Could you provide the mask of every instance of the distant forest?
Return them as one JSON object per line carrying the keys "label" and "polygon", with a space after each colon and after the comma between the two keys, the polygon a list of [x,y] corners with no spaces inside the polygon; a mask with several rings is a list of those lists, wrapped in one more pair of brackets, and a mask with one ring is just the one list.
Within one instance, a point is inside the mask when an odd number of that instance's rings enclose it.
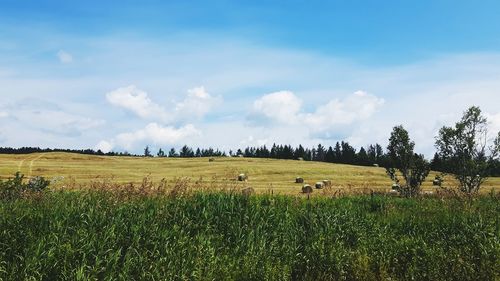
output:
{"label": "distant forest", "polygon": [[[231,150],[227,153],[220,150],[211,148],[205,149],[198,148],[194,149],[185,144],[178,152],[173,147],[167,152],[160,148],[155,155],[158,157],[178,157],[182,158],[203,157],[241,157],[256,158],[289,159],[357,165],[362,166],[370,166],[391,167],[390,159],[380,144],[368,145],[367,148],[362,147],[358,150],[356,149],[347,142],[337,142],[334,146],[326,147],[320,144],[313,148],[305,148],[301,145],[294,147],[290,145],[278,145],[274,144],[269,149],[267,146],[253,147],[247,147],[243,149],[239,149],[235,151]],[[142,155],[133,154],[126,152],[111,152],[105,153],[99,150],[87,149],[78,150],[70,149],[56,149],[33,147],[9,148],[11,147],[0,147],[0,154],[21,154],[51,152],[68,152],[88,155],[109,156],[136,156],[151,157],[155,156],[147,146]],[[436,152],[430,162],[432,171],[446,172],[446,166]],[[500,161],[494,160],[489,163],[489,172],[490,176],[500,176]]]}

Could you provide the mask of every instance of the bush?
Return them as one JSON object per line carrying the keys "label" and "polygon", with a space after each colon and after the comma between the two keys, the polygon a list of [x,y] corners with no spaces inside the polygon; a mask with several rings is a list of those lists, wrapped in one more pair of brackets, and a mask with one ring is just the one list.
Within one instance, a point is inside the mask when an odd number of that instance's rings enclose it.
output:
{"label": "bush", "polygon": [[48,187],[51,182],[43,177],[37,176],[30,179],[28,183],[24,183],[24,175],[18,172],[13,176],[15,177],[4,181],[0,181],[0,199],[7,200],[17,199],[17,198],[21,197],[24,193],[39,192],[43,191],[46,187]]}

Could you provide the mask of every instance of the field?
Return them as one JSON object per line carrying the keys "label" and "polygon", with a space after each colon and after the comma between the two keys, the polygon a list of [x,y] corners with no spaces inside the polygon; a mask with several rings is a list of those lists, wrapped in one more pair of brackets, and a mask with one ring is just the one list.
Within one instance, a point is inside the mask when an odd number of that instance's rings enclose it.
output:
{"label": "field", "polygon": [[[391,182],[385,173],[385,169],[376,167],[365,167],[348,165],[290,160],[261,159],[251,158],[217,158],[211,163],[208,158],[154,158],[132,157],[103,157],[64,153],[47,153],[43,154],[11,155],[0,155],[0,177],[5,179],[12,176],[15,172],[19,171],[29,177],[37,175],[43,176],[49,179],[61,176],[65,179],[57,184],[61,186],[67,185],[71,182],[82,184],[97,180],[109,180],[120,183],[139,183],[148,175],[153,181],[158,182],[163,178],[169,181],[174,181],[179,178],[186,177],[194,181],[201,179],[206,182],[212,183],[216,186],[224,185],[251,186],[259,193],[265,193],[271,190],[277,194],[299,194],[301,185],[294,183],[296,177],[301,175],[309,185],[325,179],[332,179],[333,189],[356,191],[372,189],[386,191],[390,190]],[[483,191],[488,191],[492,188],[500,188],[500,178],[490,178],[484,185]],[[432,186],[433,173],[430,174],[423,186],[423,190],[435,190]],[[249,177],[248,182],[244,183],[234,182],[239,173],[246,173]]]}
{"label": "field", "polygon": [[[26,191],[21,183],[2,183],[0,193],[0,280],[500,280],[500,196],[494,192],[468,198],[445,195],[407,199],[376,194],[370,196],[355,194],[371,189],[387,190],[391,183],[382,168],[353,166],[311,162],[242,158],[218,158],[210,162],[207,158],[187,159],[100,157],[61,153],[22,155],[0,155],[0,175],[6,179],[18,170],[29,177],[40,175],[50,179],[63,176],[64,180],[43,191]],[[301,185],[293,183],[296,176],[303,176],[309,184],[324,179],[332,179],[335,190],[348,190],[331,198],[325,190],[314,192],[312,198],[290,196],[300,194]],[[169,193],[143,182],[145,175],[158,184],[165,177],[172,188]],[[238,189],[252,185],[260,195],[244,196]],[[238,173],[248,173],[249,182],[237,182]],[[489,190],[499,184],[499,178],[492,178],[488,183]],[[436,189],[430,185],[432,174],[424,186],[426,190]],[[138,188],[129,189],[129,182],[136,183]]]}

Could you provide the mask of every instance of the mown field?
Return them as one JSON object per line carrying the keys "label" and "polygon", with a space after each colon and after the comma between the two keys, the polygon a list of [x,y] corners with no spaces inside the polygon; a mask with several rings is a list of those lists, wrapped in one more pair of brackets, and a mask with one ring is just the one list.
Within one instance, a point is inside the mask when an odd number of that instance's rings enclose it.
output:
{"label": "mown field", "polygon": [[55,191],[29,195],[16,200],[0,200],[0,280],[500,280],[500,205],[498,197],[484,196],[469,202],[456,199],[409,199],[380,196],[343,197],[335,199],[319,196],[309,200],[294,196],[267,195],[245,196],[238,193],[205,192],[182,196],[146,196],[100,191]]}
{"label": "mown field", "polygon": [[[126,183],[130,182],[139,183],[148,175],[152,181],[158,182],[164,178],[171,182],[182,177],[186,177],[194,181],[201,179],[216,186],[232,184],[242,187],[251,186],[259,193],[265,193],[271,190],[275,193],[282,194],[299,194],[301,185],[294,184],[295,177],[302,176],[309,185],[325,179],[332,180],[333,188],[352,191],[374,189],[389,191],[391,183],[383,168],[288,160],[244,158],[216,158],[214,162],[209,162],[208,158],[154,158],[132,157],[103,157],[64,153],[46,153],[42,154],[12,155],[0,155],[0,177],[5,178],[12,176],[17,170],[29,177],[38,175],[50,178],[63,176],[64,180],[56,185],[63,186],[73,183],[85,184],[91,181],[102,180],[108,180],[120,183]],[[489,191],[493,188],[500,188],[500,178],[490,178],[484,185],[483,191]],[[246,173],[249,177],[248,182],[244,183],[234,182],[239,173]],[[423,185],[423,190],[435,190],[432,186],[433,172]]]}

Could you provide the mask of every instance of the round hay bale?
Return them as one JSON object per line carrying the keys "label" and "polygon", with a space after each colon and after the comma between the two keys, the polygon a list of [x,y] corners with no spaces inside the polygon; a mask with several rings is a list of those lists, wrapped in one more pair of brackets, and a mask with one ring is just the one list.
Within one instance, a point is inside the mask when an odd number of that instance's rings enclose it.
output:
{"label": "round hay bale", "polygon": [[304,183],[304,179],[301,177],[297,177],[295,181],[295,183]]}
{"label": "round hay bale", "polygon": [[317,189],[322,189],[324,187],[324,183],[322,182],[316,182],[315,187]]}
{"label": "round hay bale", "polygon": [[379,164],[375,164],[377,163],[373,164],[373,167],[379,167]]}
{"label": "round hay bale", "polygon": [[322,181],[324,186],[327,187],[331,187],[332,185],[332,184],[331,180],[324,180]]}
{"label": "round hay bale", "polygon": [[296,159],[299,161],[303,161],[304,160],[303,157],[300,157]]}
{"label": "round hay bale", "polygon": [[240,154],[236,156],[242,158],[245,156],[241,154]]}
{"label": "round hay bale", "polygon": [[249,196],[255,194],[255,190],[251,187],[247,187],[247,188],[242,189],[242,195],[247,196]]}
{"label": "round hay bale", "polygon": [[215,160],[215,158],[211,157],[210,159],[209,157],[209,162],[214,162]]}
{"label": "round hay bale", "polygon": [[308,194],[313,192],[313,190],[311,186],[311,185],[306,184],[304,185],[303,185],[302,189],[302,193],[304,193]]}
{"label": "round hay bale", "polygon": [[388,194],[390,196],[398,196],[399,194],[400,193],[396,190],[393,189],[389,191]]}
{"label": "round hay bale", "polygon": [[239,174],[238,179],[238,181],[246,181],[248,179],[247,175],[242,173],[243,174]]}

